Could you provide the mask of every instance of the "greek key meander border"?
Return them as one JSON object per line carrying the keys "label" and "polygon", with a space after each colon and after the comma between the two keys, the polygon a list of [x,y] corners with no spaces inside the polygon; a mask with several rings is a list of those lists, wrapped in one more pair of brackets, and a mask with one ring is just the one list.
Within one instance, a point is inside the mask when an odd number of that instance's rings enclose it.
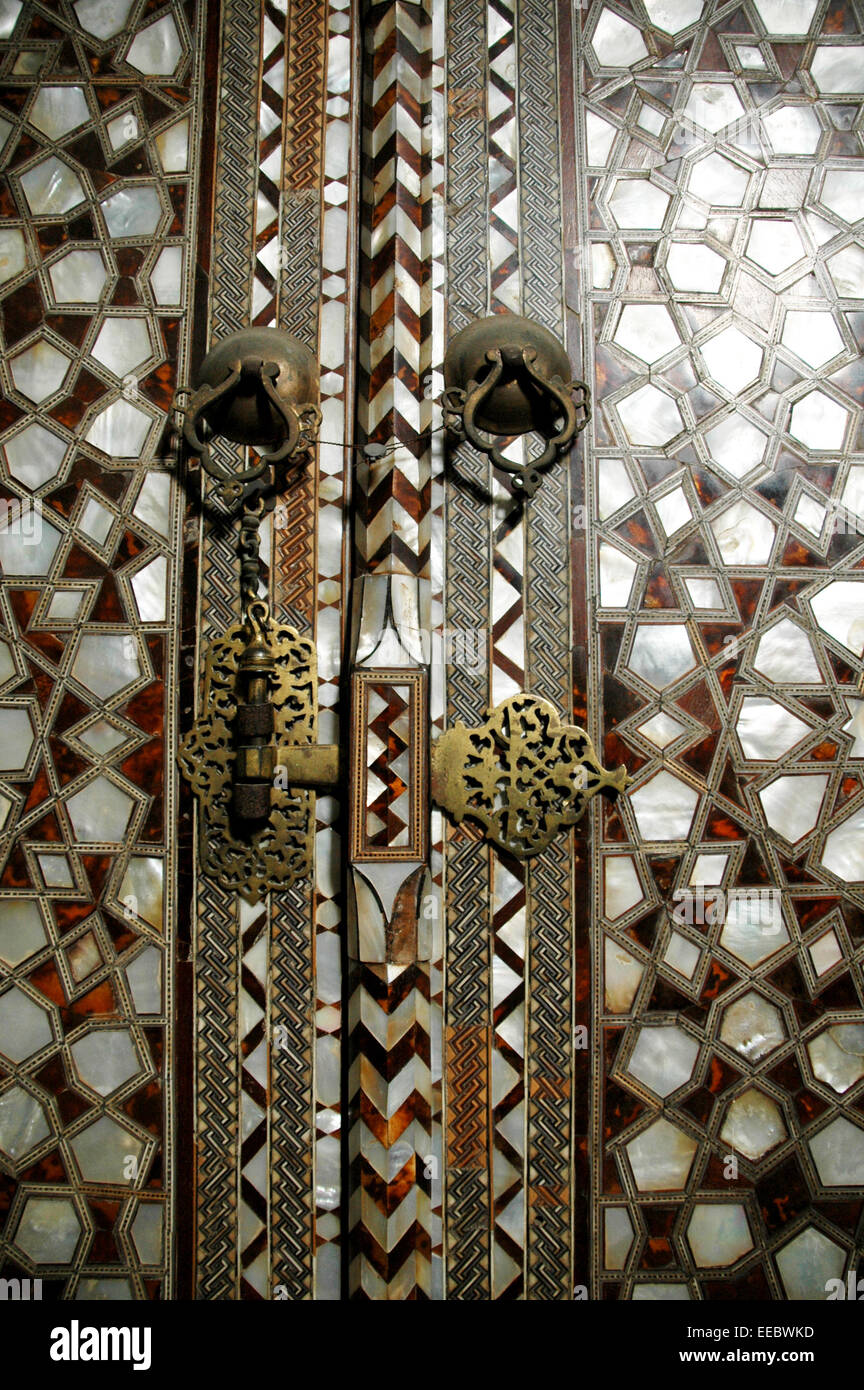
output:
{"label": "greek key meander border", "polygon": [[[196,875],[194,952],[195,968],[196,1287],[199,1298],[232,1300],[238,1296],[239,1231],[238,1226],[240,1073],[238,1052],[239,918],[237,899]],[[250,98],[260,85],[259,57],[262,12],[255,0],[224,0],[222,11],[210,325],[210,338],[216,340],[249,320],[253,260],[255,172],[257,168],[258,102]],[[206,640],[223,630],[237,617],[236,545],[230,525],[216,528],[203,524],[199,576],[199,629]]]}
{"label": "greek key meander border", "polygon": [[[573,836],[567,835],[536,861],[527,875],[529,1008],[527,1029],[528,1192],[550,1191],[553,1200],[528,1202],[526,1298],[565,1299],[572,1298],[571,1139],[573,1080],[572,1014],[573,980],[572,914]],[[561,226],[562,210],[558,128],[559,106],[557,8],[553,0],[519,0],[519,22],[530,30],[530,38],[519,49],[519,102],[523,311],[563,336],[563,270],[560,239],[550,237],[548,228]],[[569,472],[566,463],[551,471],[527,510],[526,599],[527,689],[550,699],[569,716],[572,712],[569,534],[570,502]],[[543,55],[554,54],[554,65]]]}

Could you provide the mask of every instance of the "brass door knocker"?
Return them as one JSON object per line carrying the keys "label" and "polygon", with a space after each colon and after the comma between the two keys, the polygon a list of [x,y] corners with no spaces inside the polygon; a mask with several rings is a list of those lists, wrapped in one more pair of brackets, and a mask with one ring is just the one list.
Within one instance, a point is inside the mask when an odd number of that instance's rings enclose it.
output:
{"label": "brass door knocker", "polygon": [[[318,365],[310,349],[285,331],[271,328],[248,328],[229,335],[208,353],[197,374],[196,389],[180,388],[175,395],[175,407],[182,416],[182,432],[187,445],[213,480],[215,497],[227,511],[232,511],[259,488],[261,478],[274,487],[278,464],[300,464],[313,444],[322,418],[316,400],[318,389]],[[258,462],[240,470],[228,467],[214,456],[209,444],[216,435],[251,448],[259,454]]]}
{"label": "brass door knocker", "polygon": [[[456,335],[449,345],[444,362],[445,389],[441,399],[445,429],[457,442],[467,438],[473,446],[490,457],[494,465],[511,476],[513,492],[530,499],[540,486],[543,472],[565,453],[591,417],[590,391],[585,382],[571,379],[571,367],[563,346],[547,329],[529,320],[510,314],[499,314],[475,321]],[[508,438],[536,431],[546,443],[541,452],[526,462],[509,459],[503,451]]]}

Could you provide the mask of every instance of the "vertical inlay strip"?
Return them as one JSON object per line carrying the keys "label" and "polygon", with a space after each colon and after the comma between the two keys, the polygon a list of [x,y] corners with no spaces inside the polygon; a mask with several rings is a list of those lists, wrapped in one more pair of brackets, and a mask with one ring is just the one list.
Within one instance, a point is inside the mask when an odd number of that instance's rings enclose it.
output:
{"label": "vertical inlay strip", "polygon": [[[197,1286],[201,1299],[231,1299],[239,1296],[239,1263],[242,1240],[239,1228],[240,1060],[238,1046],[240,971],[240,926],[237,899],[199,875],[197,887],[195,943],[196,1007]],[[212,272],[210,341],[217,341],[249,320],[252,298],[255,187],[258,152],[258,94],[260,81],[261,9],[253,0],[226,0],[222,10]],[[201,548],[200,587],[200,630],[205,641],[223,632],[239,612],[235,529],[220,523],[205,522]],[[230,447],[218,440],[214,448],[230,459]]]}
{"label": "vertical inlay strip", "polygon": [[[429,9],[400,2],[371,7],[367,14],[367,69],[365,87],[363,214],[361,237],[360,359],[358,417],[365,458],[357,473],[356,540],[359,570],[366,576],[356,593],[355,663],[369,681],[391,666],[425,670],[430,639],[431,403],[432,296],[431,277],[432,168],[430,139],[432,22]],[[350,1092],[352,1123],[350,1146],[352,1259],[348,1284],[352,1298],[397,1299],[434,1298],[433,1263],[432,1119],[433,1109],[431,987],[427,948],[421,948],[421,892],[427,880],[425,864],[415,859],[354,864],[350,871],[355,925],[352,952],[358,958],[352,982]],[[368,735],[354,720],[354,748],[365,749]],[[403,735],[395,725],[387,746],[396,748]],[[385,776],[396,777],[396,762]]]}

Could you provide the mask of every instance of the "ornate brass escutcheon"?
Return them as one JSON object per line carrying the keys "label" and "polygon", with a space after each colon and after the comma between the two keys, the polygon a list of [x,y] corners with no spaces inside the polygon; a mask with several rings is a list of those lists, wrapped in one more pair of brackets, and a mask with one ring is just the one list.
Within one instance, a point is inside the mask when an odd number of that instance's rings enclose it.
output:
{"label": "ornate brass escutcheon", "polygon": [[458,823],[467,816],[481,823],[487,838],[518,859],[528,859],[546,848],[558,832],[578,822],[589,800],[598,792],[613,797],[625,790],[628,778],[623,765],[611,773],[601,766],[588,734],[580,727],[563,723],[551,702],[523,692],[500,703],[479,727],[469,728],[459,720],[433,744],[431,760],[431,792],[433,800]]}
{"label": "ornate brass escutcheon", "polygon": [[288,887],[311,872],[314,825],[314,789],[334,788],[339,778],[339,749],[317,745],[317,662],[313,643],[286,624],[271,621],[262,603],[259,622],[239,621],[207,648],[201,716],[180,743],[179,763],[199,801],[198,841],[201,871],[254,904],[270,890]]}

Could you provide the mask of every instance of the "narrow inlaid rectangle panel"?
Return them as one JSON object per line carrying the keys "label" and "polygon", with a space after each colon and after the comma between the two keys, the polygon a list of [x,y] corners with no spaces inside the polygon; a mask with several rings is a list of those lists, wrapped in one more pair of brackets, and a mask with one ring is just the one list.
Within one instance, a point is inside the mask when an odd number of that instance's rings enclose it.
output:
{"label": "narrow inlaid rectangle panel", "polygon": [[424,811],[428,798],[426,782],[427,693],[425,673],[418,671],[362,671],[354,674],[354,723],[352,733],[351,861],[359,862],[386,860],[418,860],[425,857],[427,835]]}

